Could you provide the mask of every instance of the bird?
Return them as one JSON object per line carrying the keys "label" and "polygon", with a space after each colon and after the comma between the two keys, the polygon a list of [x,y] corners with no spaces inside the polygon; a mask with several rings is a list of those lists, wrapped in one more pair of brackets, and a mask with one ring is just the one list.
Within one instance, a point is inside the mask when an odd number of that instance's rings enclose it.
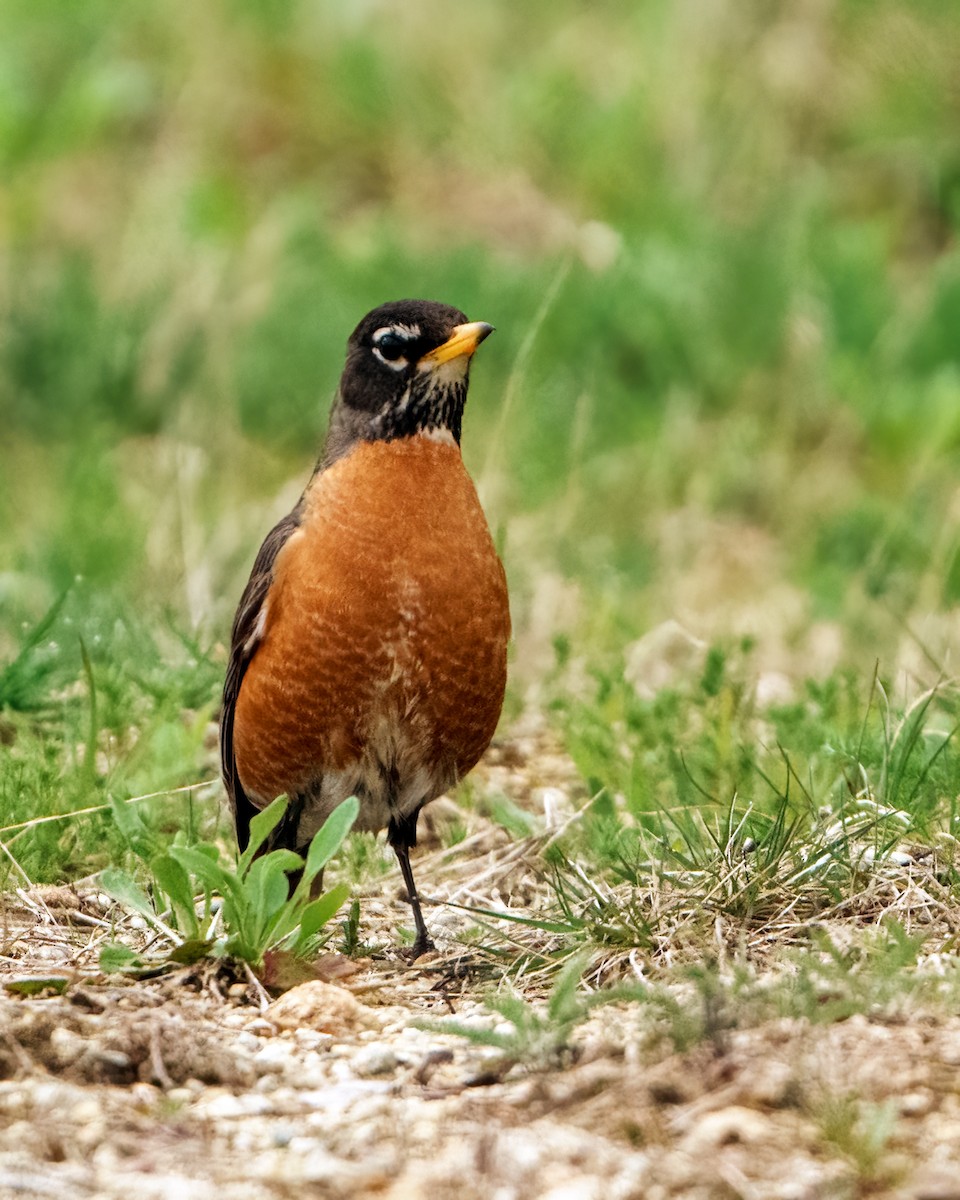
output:
{"label": "bird", "polygon": [[309,481],[293,510],[273,527],[260,547],[233,621],[220,721],[221,768],[241,851],[248,845],[251,818],[284,793],[289,805],[262,850],[284,847],[303,854],[330,813],[350,795],[360,802],[355,829],[386,833],[399,864],[416,929],[411,959],[435,948],[425,923],[410,861],[420,810],[454,785],[476,765],[494,736],[504,701],[511,624],[506,576],[459,445],[472,355],[494,326],[469,319],[459,309],[430,300],[403,300],[383,304],[365,315],[348,339],[345,365],[332,403],[325,442]]}

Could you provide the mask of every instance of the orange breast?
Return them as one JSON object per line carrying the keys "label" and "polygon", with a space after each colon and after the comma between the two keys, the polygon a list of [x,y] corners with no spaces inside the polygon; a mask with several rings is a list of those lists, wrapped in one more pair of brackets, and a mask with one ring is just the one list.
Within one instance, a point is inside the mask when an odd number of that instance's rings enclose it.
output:
{"label": "orange breast", "polygon": [[[506,679],[506,649],[510,626],[505,579],[481,507],[457,446],[420,436],[391,442],[363,443],[316,477],[307,494],[304,522],[278,555],[261,642],[245,674],[235,710],[234,745],[239,775],[245,790],[264,803],[282,792],[318,791],[321,777],[382,769],[407,796],[406,809],[430,799],[472,768],[490,741],[500,715]],[[384,823],[383,813],[360,822],[372,828]]]}

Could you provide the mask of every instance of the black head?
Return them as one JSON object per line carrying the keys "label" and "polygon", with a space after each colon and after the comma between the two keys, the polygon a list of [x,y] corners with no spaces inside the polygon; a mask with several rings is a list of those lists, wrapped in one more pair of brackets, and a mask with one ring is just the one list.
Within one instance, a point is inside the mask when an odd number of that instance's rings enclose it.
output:
{"label": "black head", "polygon": [[345,454],[357,440],[390,440],[424,432],[447,432],[459,444],[471,356],[493,327],[481,322],[469,322],[464,314],[455,308],[430,301],[405,300],[383,304],[363,318],[348,341],[346,362],[332,410],[323,462],[324,466]]}

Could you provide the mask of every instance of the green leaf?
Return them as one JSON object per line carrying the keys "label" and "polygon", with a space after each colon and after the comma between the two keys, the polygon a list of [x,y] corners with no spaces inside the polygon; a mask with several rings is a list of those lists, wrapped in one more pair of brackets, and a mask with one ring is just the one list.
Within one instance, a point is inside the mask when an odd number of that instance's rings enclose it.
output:
{"label": "green leaf", "polygon": [[173,909],[179,930],[188,938],[195,938],[199,936],[199,924],[196,913],[193,888],[188,873],[181,863],[170,855],[159,855],[150,862],[150,870],[156,882],[168,898]]}
{"label": "green leaf", "polygon": [[209,939],[194,938],[185,941],[171,951],[167,957],[167,962],[185,965],[190,965],[210,956],[215,944],[213,940]]}
{"label": "green leaf", "polygon": [[109,799],[112,816],[118,830],[132,852],[143,861],[147,861],[156,851],[156,845],[136,806],[122,801],[112,795]]}
{"label": "green leaf", "polygon": [[226,903],[228,899],[242,899],[242,890],[240,882],[232,871],[226,869],[217,861],[196,847],[171,846],[169,852],[188,872],[194,876],[206,887],[219,893]]}
{"label": "green leaf", "polygon": [[531,813],[515,804],[503,795],[495,795],[487,804],[490,818],[505,829],[513,837],[519,839],[535,835],[542,831],[542,823]]}
{"label": "green leaf", "polygon": [[312,881],[339,849],[353,826],[359,813],[359,802],[356,796],[350,796],[334,809],[312,841],[307,854],[303,877],[297,891],[305,896],[309,891]]}
{"label": "green leaf", "polygon": [[222,913],[225,930],[243,930],[245,935],[250,923],[250,902],[246,891],[234,871],[226,868],[203,851],[194,847],[170,846],[170,853],[210,892],[217,892],[221,896],[223,908]]}
{"label": "green leaf", "polygon": [[258,971],[258,976],[262,984],[270,991],[276,993],[284,991],[305,982],[316,980],[319,977],[314,965],[290,950],[269,950],[264,953],[262,965]]}
{"label": "green leaf", "polygon": [[223,956],[232,959],[250,964],[255,970],[259,969],[261,962],[250,942],[242,935],[237,933],[227,939],[223,946]]}
{"label": "green leaf", "polygon": [[254,861],[244,881],[244,886],[251,887],[251,881],[266,873],[272,874],[278,872],[284,880],[289,873],[302,870],[303,866],[303,858],[295,852],[287,849],[277,849],[263,855]]}
{"label": "green leaf", "polygon": [[137,912],[153,923],[156,917],[154,906],[144,892],[128,873],[119,868],[109,867],[102,871],[100,877],[101,885],[108,894],[124,906]]}
{"label": "green leaf", "polygon": [[195,843],[185,842],[175,842],[174,845],[183,845],[195,850],[217,863],[220,858],[220,849],[215,845],[210,843],[200,842]]}
{"label": "green leaf", "polygon": [[492,997],[487,1002],[488,1006],[498,1013],[513,1025],[517,1031],[526,1030],[536,1023],[536,1012],[521,996],[507,992],[503,992]]}
{"label": "green leaf", "polygon": [[286,872],[301,869],[303,860],[292,851],[278,850],[255,860],[244,882],[244,888],[248,897],[252,919],[250,933],[260,952],[267,948],[268,938],[282,909],[289,903],[289,884]]}
{"label": "green leaf", "polygon": [[53,992],[59,995],[64,993],[70,984],[70,977],[37,975],[17,977],[4,981],[3,986],[5,990],[15,995],[28,996],[36,995],[46,992]]}
{"label": "green leaf", "polygon": [[99,957],[99,969],[106,974],[116,973],[129,969],[137,969],[142,966],[142,959],[131,948],[119,943],[107,943],[101,949]]}
{"label": "green leaf", "polygon": [[349,885],[341,883],[305,907],[301,916],[298,935],[294,945],[294,951],[299,952],[305,949],[306,941],[320,930],[337,912],[349,896]]}
{"label": "green leaf", "polygon": [[458,1021],[445,1021],[425,1019],[417,1019],[410,1023],[416,1029],[462,1037],[474,1044],[492,1047],[505,1052],[514,1049],[514,1037],[488,1028],[470,1026]]}
{"label": "green leaf", "polygon": [[583,1008],[577,996],[577,989],[588,959],[583,955],[576,955],[563,967],[551,992],[548,1003],[548,1017],[555,1022],[566,1022],[577,1019]]}
{"label": "green leaf", "polygon": [[270,805],[251,820],[250,825],[249,842],[238,863],[238,873],[241,878],[246,874],[258,851],[286,813],[289,801],[287,796],[281,794]]}

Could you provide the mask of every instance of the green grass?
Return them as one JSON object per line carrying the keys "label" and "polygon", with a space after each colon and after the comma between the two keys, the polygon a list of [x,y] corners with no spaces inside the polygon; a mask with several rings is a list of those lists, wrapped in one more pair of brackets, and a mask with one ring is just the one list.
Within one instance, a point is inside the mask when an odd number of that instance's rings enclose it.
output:
{"label": "green grass", "polygon": [[20,650],[0,674],[0,691],[4,697],[0,807],[4,829],[1,836],[28,877],[41,882],[82,875],[114,861],[123,843],[105,811],[74,821],[29,824],[39,817],[108,805],[108,800],[154,794],[158,797],[146,809],[151,825],[171,836],[178,828],[211,830],[216,822],[215,810],[198,800],[186,785],[210,780],[216,773],[209,738],[210,715],[218,695],[222,668],[188,635],[159,617],[152,626],[129,610],[122,616],[92,596],[82,583],[63,596],[38,624],[25,631]]}
{"label": "green grass", "polygon": [[[508,714],[530,703],[547,709],[596,800],[541,863],[568,946],[660,955],[670,938],[691,958],[719,918],[740,947],[855,904],[900,845],[928,847],[929,888],[956,897],[957,697],[953,678],[960,577],[957,477],[960,466],[960,114],[952,76],[960,45],[960,17],[952,0],[802,7],[562,3],[534,13],[497,0],[479,10],[351,8],[282,0],[127,5],[16,2],[6,8],[0,63],[0,837],[30,880],[75,878],[121,860],[123,841],[106,813],[110,802],[144,795],[143,818],[159,838],[227,836],[215,803],[216,752],[211,740],[230,617],[258,541],[296,493],[318,447],[348,332],[371,305],[402,295],[436,296],[498,326],[475,367],[463,445],[508,565],[516,630]],[[694,669],[653,688],[623,673],[629,644],[671,618],[709,648]],[[350,877],[380,871],[378,857],[359,841],[345,850]],[[519,839],[537,819],[500,803],[489,810]],[[775,705],[757,698],[772,677],[790,684]],[[75,820],[26,823],[91,808]]]}
{"label": "green grass", "polygon": [[719,940],[734,955],[761,962],[772,944],[808,944],[822,921],[851,918],[863,927],[929,904],[937,913],[919,912],[933,950],[953,947],[955,939],[948,911],[957,894],[956,736],[958,696],[947,683],[918,696],[904,712],[889,704],[881,682],[836,675],[821,683],[808,682],[795,702],[762,709],[750,687],[749,659],[733,664],[716,650],[705,656],[703,673],[643,701],[623,679],[599,674],[594,695],[557,705],[567,744],[595,797],[583,817],[549,852],[547,864],[558,916],[572,940],[605,947],[614,958],[638,946],[651,964],[701,958],[704,947]]}

